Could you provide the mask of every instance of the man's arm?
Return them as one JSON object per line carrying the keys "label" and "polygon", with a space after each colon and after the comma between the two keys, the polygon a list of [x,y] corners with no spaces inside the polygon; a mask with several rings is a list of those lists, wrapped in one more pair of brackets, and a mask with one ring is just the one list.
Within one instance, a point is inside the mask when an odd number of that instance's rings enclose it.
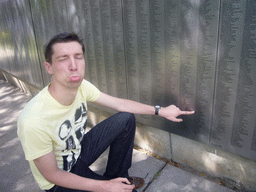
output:
{"label": "man's arm", "polygon": [[[38,158],[33,161],[40,172],[45,178],[45,179],[54,184],[60,186],[67,188],[73,189],[90,191],[97,192],[131,192],[134,187],[134,185],[126,185],[131,183],[125,178],[119,178],[107,181],[95,180],[87,178],[81,177],[72,173],[62,170],[57,167],[57,163],[55,157],[54,152],[50,152],[50,153]],[[128,184],[123,184],[126,183]]]}
{"label": "man's arm", "polygon": [[[138,114],[153,115],[155,114],[155,107],[137,102],[135,101],[125,99],[121,99],[116,97],[111,96],[101,92],[99,97],[94,103],[107,107],[111,108],[118,111],[127,112]],[[181,115],[190,115],[194,113],[194,111],[182,111],[177,107],[175,105],[171,105],[167,107],[162,107],[159,112],[159,116],[161,116],[169,120],[176,122],[180,122],[183,120],[177,117]]]}

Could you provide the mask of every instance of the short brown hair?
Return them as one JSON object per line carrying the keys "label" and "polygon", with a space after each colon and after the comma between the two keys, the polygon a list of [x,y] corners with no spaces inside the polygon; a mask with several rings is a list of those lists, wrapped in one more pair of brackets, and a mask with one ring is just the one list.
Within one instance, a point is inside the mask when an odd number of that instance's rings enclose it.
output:
{"label": "short brown hair", "polygon": [[83,53],[85,52],[85,47],[83,42],[79,37],[77,34],[73,33],[69,33],[65,32],[67,33],[60,33],[52,37],[48,43],[46,45],[44,51],[45,59],[48,63],[52,63],[52,59],[53,51],[52,46],[57,43],[62,43],[74,41],[78,42],[82,47]]}

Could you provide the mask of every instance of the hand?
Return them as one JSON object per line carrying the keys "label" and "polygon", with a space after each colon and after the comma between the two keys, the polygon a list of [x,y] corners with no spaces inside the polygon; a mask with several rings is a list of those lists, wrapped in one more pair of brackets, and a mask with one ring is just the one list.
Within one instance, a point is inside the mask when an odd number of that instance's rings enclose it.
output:
{"label": "hand", "polygon": [[132,191],[135,187],[135,185],[131,185],[131,184],[128,180],[127,178],[115,178],[117,179],[113,179],[108,181],[107,180],[104,186],[104,190],[102,191],[107,192],[132,192]]}
{"label": "hand", "polygon": [[194,114],[195,111],[182,111],[177,107],[174,105],[170,105],[170,106],[163,108],[162,107],[159,111],[159,116],[165,117],[165,118],[174,122],[182,122],[183,120],[181,118],[177,118],[178,116],[183,115],[189,115]]}

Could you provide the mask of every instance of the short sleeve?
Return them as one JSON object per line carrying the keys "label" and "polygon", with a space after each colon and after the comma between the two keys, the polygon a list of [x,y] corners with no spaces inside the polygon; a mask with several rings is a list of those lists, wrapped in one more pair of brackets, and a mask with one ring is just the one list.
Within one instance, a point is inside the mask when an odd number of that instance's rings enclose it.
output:
{"label": "short sleeve", "polygon": [[43,124],[41,120],[37,118],[33,118],[25,117],[24,116],[18,120],[18,135],[22,144],[25,155],[26,160],[30,161],[40,157],[49,153],[53,150],[52,140],[51,137],[47,131],[47,127]]}
{"label": "short sleeve", "polygon": [[98,88],[97,88],[91,83],[85,80],[84,79],[80,87],[82,94],[86,97],[86,101],[90,101],[92,102],[98,99],[100,94],[100,92]]}

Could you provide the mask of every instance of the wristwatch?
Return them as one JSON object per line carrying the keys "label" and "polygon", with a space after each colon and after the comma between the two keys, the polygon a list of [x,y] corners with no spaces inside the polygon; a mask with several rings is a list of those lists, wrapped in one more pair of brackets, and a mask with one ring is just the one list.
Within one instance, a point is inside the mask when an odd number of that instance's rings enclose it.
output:
{"label": "wristwatch", "polygon": [[159,111],[161,108],[161,106],[157,105],[155,107],[155,115],[158,115]]}

